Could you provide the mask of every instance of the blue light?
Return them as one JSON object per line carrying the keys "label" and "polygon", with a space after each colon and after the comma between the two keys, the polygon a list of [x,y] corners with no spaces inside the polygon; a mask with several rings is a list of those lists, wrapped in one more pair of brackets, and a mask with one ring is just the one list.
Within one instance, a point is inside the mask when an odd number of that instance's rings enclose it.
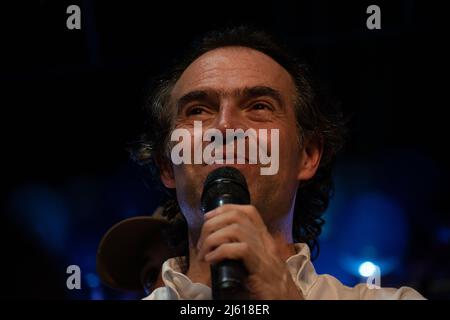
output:
{"label": "blue light", "polygon": [[337,244],[339,248],[344,248],[340,257],[338,257],[340,266],[349,273],[355,276],[361,276],[359,268],[363,263],[371,261],[382,270],[385,275],[398,268],[407,243],[408,229],[408,225],[405,216],[404,208],[396,200],[385,194],[374,191],[354,195],[341,213],[338,228],[340,232]]}
{"label": "blue light", "polygon": [[36,236],[46,248],[55,253],[63,254],[68,242],[69,232],[69,222],[70,210],[67,204],[66,200],[61,192],[44,184],[40,185],[34,185],[30,184],[18,188],[11,197],[10,201],[11,209],[15,212],[14,219],[30,234]]}
{"label": "blue light", "polygon": [[88,273],[86,276],[86,280],[88,285],[90,288],[94,288],[98,287],[100,283],[99,279],[96,275],[92,273]]}
{"label": "blue light", "polygon": [[437,234],[436,232],[437,236],[439,242],[445,244],[450,243],[450,228],[443,227],[439,229],[438,228]]}
{"label": "blue light", "polygon": [[359,267],[359,274],[364,277],[368,277],[374,274],[376,270],[376,265],[369,261],[365,261],[367,262],[363,262]]}
{"label": "blue light", "polygon": [[102,288],[93,288],[91,291],[90,296],[91,300],[104,300],[104,295],[101,289]]}

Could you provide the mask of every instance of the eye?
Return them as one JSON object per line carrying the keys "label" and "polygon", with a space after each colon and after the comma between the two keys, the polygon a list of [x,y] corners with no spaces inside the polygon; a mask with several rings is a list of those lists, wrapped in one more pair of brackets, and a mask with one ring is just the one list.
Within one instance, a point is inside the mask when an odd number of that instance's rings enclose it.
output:
{"label": "eye", "polygon": [[256,103],[252,105],[251,109],[256,110],[270,110],[268,111],[272,110],[271,106],[267,105],[269,104],[263,103]]}
{"label": "eye", "polygon": [[204,108],[200,107],[193,107],[191,108],[187,111],[187,115],[200,115],[205,112]]}

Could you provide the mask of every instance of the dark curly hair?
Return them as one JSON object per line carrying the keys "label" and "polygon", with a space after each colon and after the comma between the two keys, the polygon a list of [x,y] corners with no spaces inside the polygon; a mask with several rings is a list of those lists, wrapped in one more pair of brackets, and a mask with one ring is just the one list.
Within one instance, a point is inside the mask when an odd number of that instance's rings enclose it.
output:
{"label": "dark curly hair", "polygon": [[[167,110],[167,106],[170,96],[171,90],[185,69],[197,58],[207,52],[221,47],[236,46],[247,47],[261,52],[269,56],[287,70],[294,81],[297,90],[296,113],[299,138],[301,142],[315,140],[322,144],[323,152],[320,165],[314,177],[307,181],[301,183],[297,192],[293,225],[293,241],[307,243],[312,253],[312,259],[318,255],[318,244],[317,239],[321,232],[324,221],[322,215],[328,206],[333,187],[331,171],[336,154],[342,147],[344,139],[344,122],[342,114],[336,105],[326,102],[314,90],[307,66],[296,59],[287,50],[276,43],[267,33],[244,26],[217,31],[213,31],[194,43],[181,63],[177,63],[168,73],[156,80],[153,91],[144,109],[146,113],[146,131],[141,137],[139,147],[132,152],[136,160],[142,164],[150,164],[154,174],[159,180],[158,169],[155,163],[168,159],[168,139],[172,130],[171,114]],[[177,221],[173,234],[170,238],[175,246],[181,241],[187,241],[187,225],[184,220],[179,219],[180,210],[176,201],[175,194],[171,192],[171,196],[164,206],[164,213],[168,219]]]}

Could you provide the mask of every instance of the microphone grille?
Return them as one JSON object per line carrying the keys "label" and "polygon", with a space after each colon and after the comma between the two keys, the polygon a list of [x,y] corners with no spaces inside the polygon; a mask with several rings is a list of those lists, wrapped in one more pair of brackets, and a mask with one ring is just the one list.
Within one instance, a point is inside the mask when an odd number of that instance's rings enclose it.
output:
{"label": "microphone grille", "polygon": [[240,184],[243,188],[248,189],[247,183],[245,178],[240,171],[235,168],[231,167],[221,167],[209,173],[204,183],[204,187],[206,187],[211,184],[217,182],[221,180],[233,180],[233,182]]}

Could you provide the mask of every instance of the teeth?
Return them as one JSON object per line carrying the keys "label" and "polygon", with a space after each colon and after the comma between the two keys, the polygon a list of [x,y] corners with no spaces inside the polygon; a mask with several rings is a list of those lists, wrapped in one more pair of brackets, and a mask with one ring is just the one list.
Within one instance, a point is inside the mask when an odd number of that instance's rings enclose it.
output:
{"label": "teeth", "polygon": [[225,154],[225,159],[223,153],[219,152],[213,157],[212,156],[208,156],[204,159],[206,164],[211,164],[215,159],[215,163],[219,163],[220,164],[229,162],[227,163],[231,164],[230,161],[231,159],[232,164],[242,164],[249,163],[249,162],[245,157],[245,156],[237,155],[233,154],[235,153]]}
{"label": "teeth", "polygon": [[244,153],[244,155],[232,153],[225,153],[221,151],[219,151],[213,156],[209,155],[205,155],[204,163],[208,164],[212,164],[212,163],[215,159],[215,163],[219,163],[221,164],[231,160],[233,162],[228,164],[256,164],[257,162],[257,155],[250,155],[246,158]]}

